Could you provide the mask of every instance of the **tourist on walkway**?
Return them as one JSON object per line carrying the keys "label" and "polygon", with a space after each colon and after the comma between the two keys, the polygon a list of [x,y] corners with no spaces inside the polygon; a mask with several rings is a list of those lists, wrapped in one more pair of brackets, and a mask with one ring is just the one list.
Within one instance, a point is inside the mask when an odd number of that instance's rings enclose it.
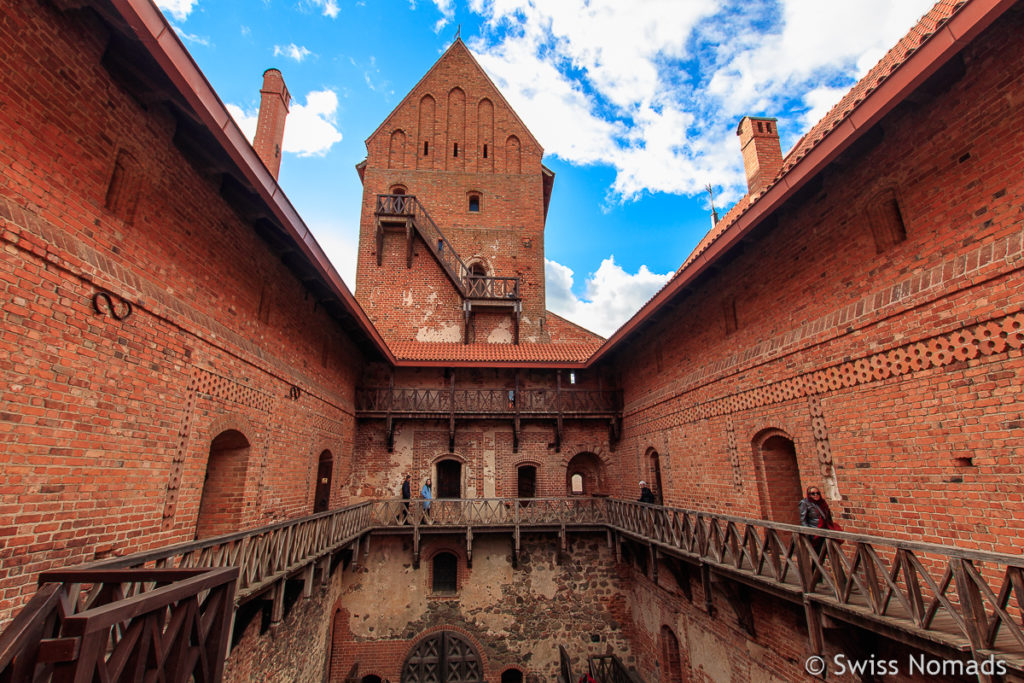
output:
{"label": "tourist on walkway", "polygon": [[408,517],[411,495],[411,487],[410,474],[405,474],[401,488],[401,497],[403,501],[403,505],[402,518],[400,523],[404,524],[408,523]]}
{"label": "tourist on walkway", "polygon": [[639,502],[643,503],[654,504],[656,501],[653,493],[645,481],[641,480],[639,484],[641,491]]}
{"label": "tourist on walkway", "polygon": [[431,479],[427,478],[421,490],[420,494],[423,501],[423,508],[424,516],[428,514],[431,506],[432,494]]}
{"label": "tourist on walkway", "polygon": [[[819,487],[811,486],[807,488],[806,497],[800,501],[799,506],[801,525],[806,527],[831,529],[836,526],[832,518],[831,511],[828,504],[822,496]],[[820,555],[825,539],[819,536],[815,536],[812,541],[815,551]]]}

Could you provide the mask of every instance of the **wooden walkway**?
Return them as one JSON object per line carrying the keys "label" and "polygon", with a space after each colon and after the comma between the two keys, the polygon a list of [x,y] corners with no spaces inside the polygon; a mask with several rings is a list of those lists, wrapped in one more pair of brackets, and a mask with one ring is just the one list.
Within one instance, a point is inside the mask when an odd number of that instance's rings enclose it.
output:
{"label": "wooden walkway", "polygon": [[179,580],[155,578],[146,572],[188,571],[180,580],[199,581],[193,571],[232,568],[234,606],[259,597],[270,601],[272,622],[283,618],[286,581],[302,580],[304,597],[311,596],[314,584],[327,582],[333,557],[346,549],[357,564],[373,535],[410,534],[417,564],[421,537],[432,534],[463,534],[470,563],[475,535],[508,534],[516,563],[522,533],[555,533],[560,539],[560,552],[568,552],[568,533],[603,531],[620,560],[625,547],[655,581],[660,566],[672,571],[682,592],[692,599],[690,580],[698,576],[708,611],[713,593],[721,592],[733,608],[741,626],[753,632],[754,619],[736,586],[757,590],[803,605],[813,652],[824,652],[824,627],[838,623],[858,626],[940,657],[985,659],[993,655],[1014,672],[1024,673],[1024,557],[887,539],[603,498],[582,498],[435,500],[427,511],[420,501],[373,501],[261,528],[51,572],[41,578],[40,599],[29,604],[0,636],[0,681],[17,665],[25,666],[26,657],[53,657],[82,650],[63,634],[66,625],[101,604],[108,621],[134,600],[149,599],[168,588],[180,600]]}

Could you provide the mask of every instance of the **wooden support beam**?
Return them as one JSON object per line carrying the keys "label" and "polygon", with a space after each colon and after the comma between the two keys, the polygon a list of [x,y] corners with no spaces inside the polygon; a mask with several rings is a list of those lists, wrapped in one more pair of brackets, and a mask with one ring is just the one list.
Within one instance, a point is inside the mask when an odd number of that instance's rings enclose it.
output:
{"label": "wooden support beam", "polygon": [[658,579],[658,553],[652,544],[648,543],[648,553],[649,575],[650,580],[657,585]]}
{"label": "wooden support beam", "polygon": [[616,562],[622,564],[622,545],[621,540],[619,537],[618,532],[614,532],[614,546],[615,552]]}
{"label": "wooden support beam", "polygon": [[470,344],[471,313],[472,313],[470,301],[463,301],[464,325],[464,344]]}
{"label": "wooden support beam", "polygon": [[320,562],[320,579],[321,585],[327,585],[329,581],[330,575],[331,556],[327,554]]}
{"label": "wooden support beam", "polygon": [[407,269],[411,269],[413,261],[414,249],[414,243],[415,231],[411,220],[407,220],[406,225]]}
{"label": "wooden support beam", "polygon": [[448,449],[449,453],[454,453],[455,435],[455,372],[452,368],[450,375],[449,403],[450,407],[449,422],[449,442]]}
{"label": "wooden support beam", "polygon": [[309,598],[312,594],[315,570],[315,564],[312,562],[306,566],[303,571],[303,592],[302,594],[304,598]]}
{"label": "wooden support beam", "polygon": [[513,501],[514,511],[514,524],[513,547],[513,551],[512,555],[513,561],[513,568],[518,568],[518,563],[521,545],[520,542],[520,505],[519,501]]}
{"label": "wooden support beam", "polygon": [[378,267],[382,266],[383,245],[384,237],[384,231],[380,220],[378,217],[376,235],[376,258]]}
{"label": "wooden support beam", "polygon": [[371,538],[371,534],[367,533],[365,541],[363,545],[363,566],[367,566],[366,565],[369,559],[370,543]]}
{"label": "wooden support beam", "polygon": [[517,302],[514,309],[514,345],[519,345],[520,341],[520,334],[521,302]]}
{"label": "wooden support beam", "polygon": [[559,537],[559,545],[556,560],[557,564],[561,565],[563,563],[564,557],[567,553],[567,548],[566,529],[564,523],[559,526],[560,527],[558,535]]}
{"label": "wooden support beam", "polygon": [[356,537],[353,543],[353,549],[352,553],[351,564],[354,569],[358,568],[359,564],[359,557],[361,537]]}
{"label": "wooden support beam", "polygon": [[712,585],[710,567],[705,564],[701,564],[700,569],[702,587],[705,599],[705,607],[706,613],[710,616],[714,616],[714,610],[712,589]]}
{"label": "wooden support beam", "polygon": [[821,656],[824,651],[824,637],[821,610],[819,605],[812,601],[809,597],[805,595],[803,601],[809,637],[811,654]]}
{"label": "wooden support beam", "polygon": [[420,541],[421,539],[419,525],[418,521],[414,522],[413,535],[413,569],[419,569],[420,563]]}
{"label": "wooden support beam", "polygon": [[389,374],[389,388],[387,402],[385,422],[386,442],[387,452],[391,453],[394,449],[394,420],[392,416],[392,409],[394,401],[394,372],[392,368]]}
{"label": "wooden support beam", "polygon": [[560,452],[561,448],[563,421],[561,394],[561,370],[556,371],[556,407],[557,413],[555,435],[555,452]]}
{"label": "wooden support beam", "polygon": [[514,407],[513,430],[513,453],[519,453],[519,439],[521,424],[520,418],[521,408],[520,383],[520,370],[516,369],[514,378],[513,409]]}
{"label": "wooden support beam", "polygon": [[283,577],[276,582],[272,590],[271,623],[278,623],[283,620],[285,587],[286,580]]}
{"label": "wooden support beam", "polygon": [[466,533],[466,547],[467,567],[470,568],[472,567],[472,546],[473,536],[472,527],[467,526]]}

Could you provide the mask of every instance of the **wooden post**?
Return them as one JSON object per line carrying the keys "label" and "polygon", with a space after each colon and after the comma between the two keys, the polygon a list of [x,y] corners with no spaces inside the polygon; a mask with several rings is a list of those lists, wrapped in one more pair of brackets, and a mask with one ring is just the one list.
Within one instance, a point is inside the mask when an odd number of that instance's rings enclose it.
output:
{"label": "wooden post", "polygon": [[824,634],[820,606],[813,602],[809,597],[805,595],[803,600],[811,651],[813,655],[821,656],[824,651]]}
{"label": "wooden post", "polygon": [[273,589],[273,594],[271,614],[271,623],[279,623],[283,618],[285,587],[285,579],[283,578],[276,582]]}
{"label": "wooden post", "polygon": [[315,565],[312,561],[303,569],[303,598],[311,598],[313,585]]}

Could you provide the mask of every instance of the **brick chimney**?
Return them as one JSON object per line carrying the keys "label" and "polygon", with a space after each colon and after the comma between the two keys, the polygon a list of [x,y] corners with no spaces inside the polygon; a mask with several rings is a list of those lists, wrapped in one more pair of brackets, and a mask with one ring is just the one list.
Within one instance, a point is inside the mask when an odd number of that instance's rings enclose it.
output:
{"label": "brick chimney", "polygon": [[290,101],[290,95],[280,72],[272,68],[264,71],[258,122],[253,147],[263,162],[276,180],[279,174],[284,127]]}
{"label": "brick chimney", "polygon": [[778,173],[782,166],[782,157],[779,137],[775,118],[753,117],[748,116],[741,119],[737,129],[737,134],[740,138],[741,146],[749,193],[755,195],[763,191]]}

